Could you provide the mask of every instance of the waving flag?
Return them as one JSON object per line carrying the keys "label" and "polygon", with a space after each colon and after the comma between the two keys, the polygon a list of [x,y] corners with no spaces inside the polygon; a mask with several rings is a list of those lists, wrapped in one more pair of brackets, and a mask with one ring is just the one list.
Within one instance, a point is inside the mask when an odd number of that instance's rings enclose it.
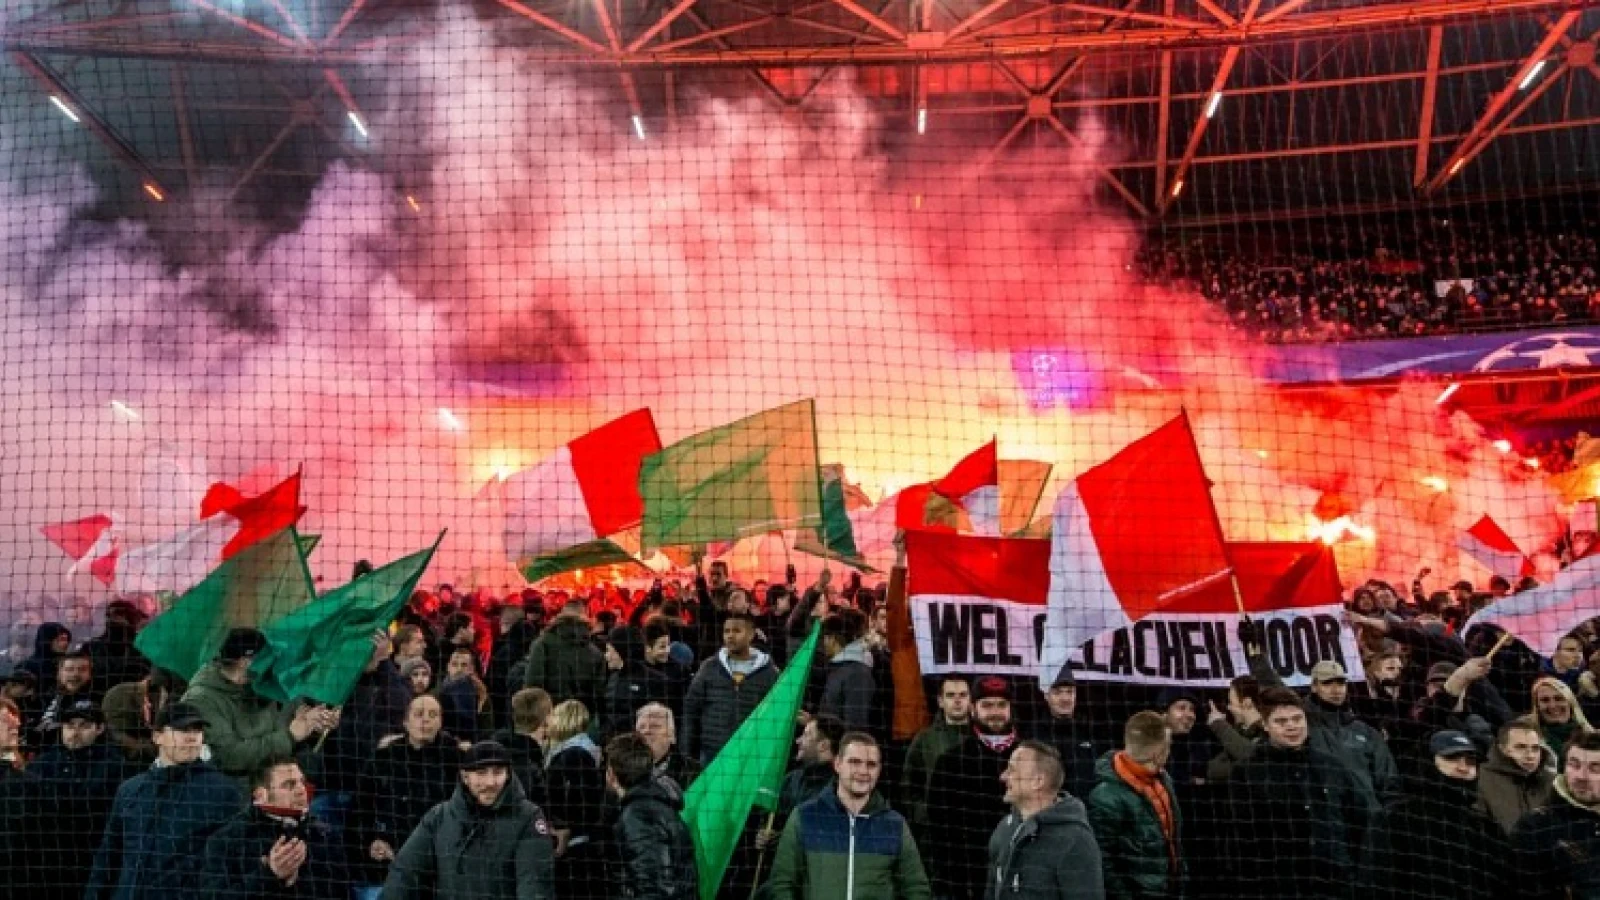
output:
{"label": "waving flag", "polygon": [[1076,648],[1101,633],[1137,622],[1164,606],[1229,575],[1229,563],[1220,523],[1187,416],[1183,415],[1129,445],[1106,462],[1079,475],[1058,497],[1053,515],[1046,625],[1039,669],[1040,684],[1048,686]]}
{"label": "waving flag", "polygon": [[41,533],[75,561],[68,574],[73,575],[86,564],[92,576],[108,586],[113,584],[119,551],[115,520],[108,514],[97,514],[77,521],[49,524],[41,527]]}
{"label": "waving flag", "polygon": [[646,458],[639,472],[639,490],[644,502],[641,540],[646,552],[665,546],[707,544],[792,528],[814,528],[822,523],[821,479],[813,401],[807,399],[753,415],[736,422],[691,436]]}
{"label": "waving flag", "polygon": [[594,544],[639,524],[643,511],[637,480],[643,459],[661,449],[661,442],[649,409],[640,409],[615,420],[576,439],[539,464],[510,476],[504,484],[506,554],[520,568],[527,568],[543,558],[570,555],[574,549]]}
{"label": "waving flag", "polygon": [[227,484],[212,485],[201,504],[201,521],[164,540],[123,552],[115,568],[114,588],[119,592],[137,592],[182,594],[201,583],[218,565],[265,539],[291,527],[306,510],[299,502],[300,474],[296,473],[257,497],[247,497]]}
{"label": "waving flag", "polygon": [[1467,554],[1495,574],[1514,582],[1520,578],[1534,573],[1533,563],[1491,517],[1485,515],[1457,539],[1458,549]]}
{"label": "waving flag", "polygon": [[1600,607],[1600,555],[1588,555],[1560,572],[1549,582],[1536,588],[1504,598],[1482,609],[1468,620],[1467,629],[1477,624],[1493,624],[1505,629],[1536,652],[1547,657],[1553,655],[1561,639],[1583,623],[1593,618]]}

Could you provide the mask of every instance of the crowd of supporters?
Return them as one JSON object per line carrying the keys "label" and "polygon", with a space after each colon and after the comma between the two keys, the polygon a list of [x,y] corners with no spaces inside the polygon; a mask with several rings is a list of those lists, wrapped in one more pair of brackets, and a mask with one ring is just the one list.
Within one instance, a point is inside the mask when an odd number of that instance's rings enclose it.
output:
{"label": "crowd of supporters", "polygon": [[1467,582],[1439,592],[1368,582],[1352,595],[1347,623],[1362,650],[1363,680],[1331,660],[1316,665],[1306,694],[1285,688],[1245,621],[1252,670],[1222,691],[1081,684],[1067,668],[1048,686],[982,672],[923,679],[934,721],[908,742],[892,740],[894,693],[884,585],[775,582],[741,586],[714,562],[703,577],[637,591],[523,592],[503,599],[441,587],[415,596],[392,631],[376,633],[358,688],[343,707],[277,704],[253,692],[250,669],[263,635],[239,628],[188,684],[145,665],[133,643],[147,612],[126,599],[106,608],[103,631],[87,640],[54,622],[39,627],[33,652],[0,680],[0,876],[6,896],[110,898],[650,898],[684,900],[698,895],[697,852],[681,816],[685,793],[771,689],[814,623],[821,623],[818,650],[794,733],[793,762],[771,812],[749,817],[720,896],[779,900],[1075,898],[1546,898],[1600,896],[1600,664],[1600,637],[1586,624],[1546,660],[1490,627],[1459,633],[1470,611],[1513,590],[1501,580],[1480,594]]}
{"label": "crowd of supporters", "polygon": [[1239,236],[1151,240],[1140,253],[1139,267],[1148,278],[1199,292],[1218,307],[1233,327],[1273,342],[1300,343],[1417,336],[1600,321],[1600,253],[1592,224],[1552,232],[1499,232],[1487,226],[1460,223],[1432,228],[1422,237],[1346,241],[1313,249],[1249,240]]}

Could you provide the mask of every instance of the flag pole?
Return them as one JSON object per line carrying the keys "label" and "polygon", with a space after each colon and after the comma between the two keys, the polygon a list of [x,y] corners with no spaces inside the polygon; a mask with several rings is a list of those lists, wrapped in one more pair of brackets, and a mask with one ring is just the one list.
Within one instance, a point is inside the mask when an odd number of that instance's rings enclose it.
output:
{"label": "flag pole", "polygon": [[[761,883],[761,875],[767,852],[767,847],[763,847],[759,852],[755,867],[752,881],[751,900],[755,900]],[[771,831],[775,822],[775,810],[770,810],[763,826],[763,831]]]}
{"label": "flag pole", "polygon": [[1501,636],[1485,656],[1487,660],[1492,661],[1495,655],[1515,637],[1508,631],[1503,631]]}

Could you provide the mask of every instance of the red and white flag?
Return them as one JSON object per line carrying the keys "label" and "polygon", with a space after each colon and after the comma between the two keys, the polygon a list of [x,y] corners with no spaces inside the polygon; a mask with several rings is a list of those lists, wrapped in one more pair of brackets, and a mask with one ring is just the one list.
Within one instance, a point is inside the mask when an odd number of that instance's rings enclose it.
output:
{"label": "red and white flag", "polygon": [[98,514],[74,521],[41,526],[41,533],[75,561],[68,573],[69,577],[76,574],[85,564],[92,576],[108,586],[113,583],[119,551],[118,537],[115,519],[107,514]]}
{"label": "red and white flag", "polygon": [[524,561],[608,537],[641,524],[643,505],[637,482],[643,459],[663,449],[651,412],[645,408],[628,414],[574,440],[537,465],[510,476],[505,483],[505,548],[510,559],[520,565]]}
{"label": "red and white flag", "polygon": [[1099,634],[1137,622],[1166,605],[1229,575],[1229,563],[1220,523],[1186,413],[1124,448],[1110,459],[1078,476],[1058,497],[1053,513],[1048,608],[1038,674],[1042,684],[1048,687],[1076,649]]}
{"label": "red and white flag", "polygon": [[1600,607],[1600,555],[1587,555],[1562,570],[1547,584],[1502,599],[1482,609],[1468,620],[1467,629],[1477,624],[1491,624],[1499,626],[1519,639],[1536,652],[1547,657],[1552,656],[1562,638],[1583,623],[1593,618]]}
{"label": "red and white flag", "polygon": [[258,496],[246,496],[235,487],[221,482],[211,486],[201,503],[201,521],[166,539],[124,552],[116,565],[114,588],[120,593],[183,593],[203,581],[218,565],[249,547],[295,524],[306,509],[299,501],[301,477],[298,472]]}
{"label": "red and white flag", "polygon": [[929,500],[940,497],[959,510],[965,510],[970,502],[982,508],[999,507],[999,466],[997,441],[992,441],[969,454],[960,461],[943,477],[935,481],[910,486],[895,496],[897,525],[904,531],[925,530],[947,533],[956,530],[952,522],[928,520]]}
{"label": "red and white flag", "polygon": [[1458,536],[1457,543],[1458,549],[1467,554],[1493,573],[1514,583],[1522,577],[1534,574],[1534,564],[1518,547],[1514,541],[1489,515],[1485,515],[1469,529]]}

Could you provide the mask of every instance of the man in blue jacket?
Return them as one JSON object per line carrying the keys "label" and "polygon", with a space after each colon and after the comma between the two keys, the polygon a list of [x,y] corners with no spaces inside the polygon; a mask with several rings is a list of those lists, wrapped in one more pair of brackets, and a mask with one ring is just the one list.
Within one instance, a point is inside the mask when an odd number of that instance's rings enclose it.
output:
{"label": "man in blue jacket", "polygon": [[125,782],[118,792],[84,894],[85,900],[183,900],[200,895],[199,887],[207,840],[243,809],[243,799],[234,781],[201,758],[207,721],[193,706],[179,702],[159,712],[152,730],[159,757],[152,769]]}

